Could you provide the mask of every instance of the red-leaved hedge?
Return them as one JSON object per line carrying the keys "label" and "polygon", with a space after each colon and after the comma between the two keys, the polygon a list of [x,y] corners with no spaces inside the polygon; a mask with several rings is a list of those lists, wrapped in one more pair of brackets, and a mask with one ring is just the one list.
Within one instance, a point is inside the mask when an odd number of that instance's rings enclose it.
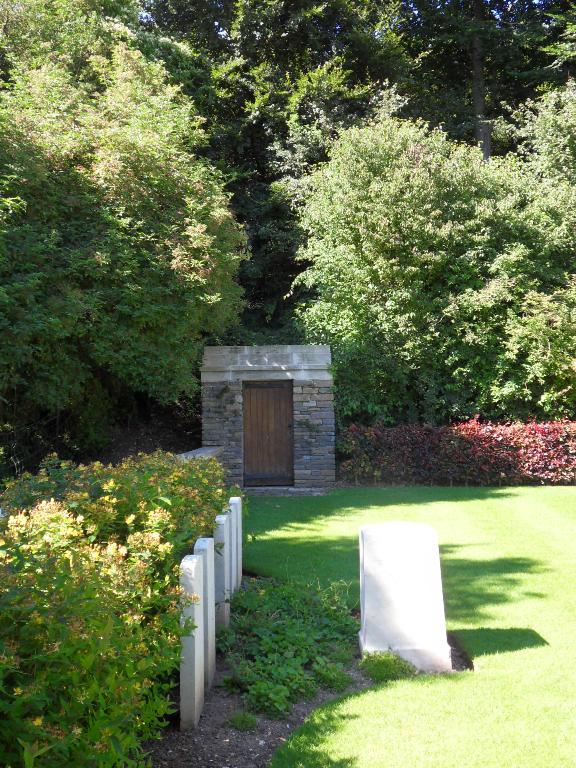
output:
{"label": "red-leaved hedge", "polygon": [[473,419],[468,422],[446,426],[408,425],[389,427],[377,425],[367,427],[351,424],[342,437],[340,447],[346,458],[341,464],[342,479],[352,481],[369,481],[393,484],[474,485],[488,486],[511,485],[576,484],[576,421],[513,423],[497,424]]}

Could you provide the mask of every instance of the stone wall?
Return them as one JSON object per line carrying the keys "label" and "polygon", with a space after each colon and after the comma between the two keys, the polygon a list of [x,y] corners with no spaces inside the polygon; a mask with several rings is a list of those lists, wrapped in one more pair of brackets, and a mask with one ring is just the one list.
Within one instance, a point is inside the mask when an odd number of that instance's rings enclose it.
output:
{"label": "stone wall", "polygon": [[222,450],[219,455],[219,460],[226,470],[228,483],[241,486],[243,482],[243,428],[242,383],[240,379],[233,382],[203,384],[202,390],[202,444],[207,447],[220,446]]}
{"label": "stone wall", "polygon": [[331,361],[329,348],[321,345],[283,345],[262,347],[208,347],[205,352],[202,373],[202,412],[203,446],[222,446],[219,458],[226,470],[228,482],[242,486],[243,481],[243,381],[286,379],[293,381],[294,416],[294,487],[327,487],[335,481],[335,431],[333,383],[329,367]]}
{"label": "stone wall", "polygon": [[333,484],[335,480],[335,424],[333,404],[334,397],[331,383],[324,380],[294,381],[294,468],[295,486],[325,486]]}

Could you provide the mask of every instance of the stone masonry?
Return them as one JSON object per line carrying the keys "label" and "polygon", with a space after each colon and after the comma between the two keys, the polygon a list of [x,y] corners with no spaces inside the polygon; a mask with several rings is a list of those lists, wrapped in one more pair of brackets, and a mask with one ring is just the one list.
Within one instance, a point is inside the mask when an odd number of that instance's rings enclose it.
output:
{"label": "stone masonry", "polygon": [[330,348],[323,345],[275,345],[255,347],[209,347],[205,348],[202,372],[202,425],[203,447],[220,447],[219,459],[226,469],[228,482],[243,486],[243,382],[250,381],[293,380],[294,425],[293,429],[294,449],[294,487],[325,487],[333,484],[335,477],[335,431],[333,382],[329,367],[331,363]]}

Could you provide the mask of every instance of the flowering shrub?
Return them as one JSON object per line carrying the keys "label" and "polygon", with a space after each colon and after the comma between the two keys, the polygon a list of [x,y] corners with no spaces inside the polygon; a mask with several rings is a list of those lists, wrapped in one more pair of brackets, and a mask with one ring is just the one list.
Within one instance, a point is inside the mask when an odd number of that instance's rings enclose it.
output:
{"label": "flowering shrub", "polygon": [[525,424],[517,422],[503,424],[485,423],[473,419],[464,423],[438,427],[423,425],[408,425],[389,427],[379,425],[364,427],[353,424],[344,433],[340,447],[347,457],[341,464],[342,476],[350,481],[371,480],[385,483],[455,485],[576,484],[576,422],[565,421]]}
{"label": "flowering shrub", "polygon": [[158,453],[126,460],[116,467],[95,464],[78,467],[51,457],[36,476],[27,475],[9,485],[0,503],[9,513],[0,533],[0,750],[3,766],[145,766],[138,742],[156,734],[170,708],[168,693],[180,656],[179,559],[197,537],[210,531],[225,499],[222,470],[214,459],[183,463],[168,454]]}
{"label": "flowering shrub", "polygon": [[127,458],[115,467],[97,462],[87,465],[76,465],[53,456],[44,461],[37,475],[25,474],[9,484],[2,497],[2,507],[9,512],[34,506],[37,502],[53,498],[61,501],[83,520],[87,534],[102,542],[114,539],[133,548],[145,535],[152,534],[170,546],[164,551],[172,561],[174,549],[177,554],[194,543],[197,537],[211,531],[215,516],[221,512],[226,500],[222,469],[214,459],[183,462],[176,457],[162,452]]}

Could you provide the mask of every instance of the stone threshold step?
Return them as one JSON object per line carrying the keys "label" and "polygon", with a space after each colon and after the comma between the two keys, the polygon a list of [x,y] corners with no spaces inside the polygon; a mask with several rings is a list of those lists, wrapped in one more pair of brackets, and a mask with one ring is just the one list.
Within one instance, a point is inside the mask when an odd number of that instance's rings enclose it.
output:
{"label": "stone threshold step", "polygon": [[243,492],[249,496],[325,496],[329,489],[312,487],[272,486],[253,486],[251,487],[243,487]]}

